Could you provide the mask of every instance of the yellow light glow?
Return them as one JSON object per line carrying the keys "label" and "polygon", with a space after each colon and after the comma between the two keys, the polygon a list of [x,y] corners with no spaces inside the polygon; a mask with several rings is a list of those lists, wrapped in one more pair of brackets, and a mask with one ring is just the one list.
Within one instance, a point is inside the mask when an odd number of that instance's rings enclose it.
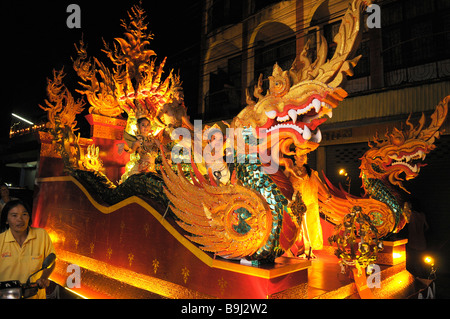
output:
{"label": "yellow light glow", "polygon": [[66,288],[68,287],[62,287],[65,289],[78,296],[83,299],[88,299],[88,298],[77,292],[72,289]]}
{"label": "yellow light glow", "polygon": [[424,258],[424,262],[431,265],[434,265],[434,260],[431,256],[427,256]]}
{"label": "yellow light glow", "polygon": [[345,169],[340,169],[339,171],[339,175],[342,175],[347,176],[348,174]]}
{"label": "yellow light glow", "polygon": [[393,254],[393,258],[396,259],[401,258],[403,255],[400,253],[396,252],[394,253]]}
{"label": "yellow light glow", "polygon": [[60,239],[56,233],[52,231],[48,231],[48,234],[53,244],[55,244],[59,242],[60,240]]}

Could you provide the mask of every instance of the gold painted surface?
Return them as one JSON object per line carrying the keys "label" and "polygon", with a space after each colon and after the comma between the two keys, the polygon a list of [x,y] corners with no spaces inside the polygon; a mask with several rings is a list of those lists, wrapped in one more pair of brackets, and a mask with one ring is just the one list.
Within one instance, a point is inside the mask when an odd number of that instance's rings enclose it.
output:
{"label": "gold painted surface", "polygon": [[301,284],[296,286],[277,293],[272,294],[267,297],[270,299],[307,299],[308,297],[308,283],[303,283]]}
{"label": "gold painted surface", "polygon": [[[65,278],[71,274],[65,273],[66,265],[75,264],[81,268],[81,277],[82,295],[89,298],[139,298],[137,297],[149,298],[148,292],[155,294],[155,297],[161,297],[175,299],[211,299],[212,297],[176,284],[163,280],[134,272],[127,269],[121,268],[87,257],[62,250],[57,250],[58,261],[57,262],[58,268],[50,278],[62,286],[66,286]],[[124,285],[128,285],[137,288],[141,290],[128,291],[127,293],[132,295],[123,295],[123,289]]]}
{"label": "gold painted surface", "polygon": [[404,239],[393,241],[383,241],[383,246],[388,246],[393,247],[402,245],[406,245],[408,243],[408,239]]}

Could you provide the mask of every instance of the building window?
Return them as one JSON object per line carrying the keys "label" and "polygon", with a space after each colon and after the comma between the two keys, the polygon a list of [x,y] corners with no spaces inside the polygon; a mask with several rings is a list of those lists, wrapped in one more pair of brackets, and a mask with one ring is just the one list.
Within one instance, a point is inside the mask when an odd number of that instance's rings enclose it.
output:
{"label": "building window", "polygon": [[242,20],[243,6],[243,0],[214,0],[208,12],[208,33],[218,28],[226,25],[238,23]]}
{"label": "building window", "polygon": [[337,44],[333,41],[335,36],[339,31],[339,29],[341,22],[342,21],[338,21],[333,23],[325,25],[324,24],[323,30],[323,34],[327,42],[328,46],[328,48],[327,59],[331,59],[333,56],[336,50]]}
{"label": "building window", "polygon": [[204,121],[212,121],[231,118],[237,114],[241,109],[241,69],[242,59],[240,55],[229,59],[227,65],[227,69],[222,68],[218,68],[217,72],[210,73],[209,91],[205,99],[205,108]]}
{"label": "building window", "polygon": [[355,54],[355,56],[357,56],[361,55],[361,57],[358,62],[354,69],[354,74],[351,79],[355,79],[368,76],[370,75],[370,41],[367,40],[369,39],[363,39],[360,44],[360,45]]}
{"label": "building window", "polygon": [[284,0],[253,0],[251,6],[251,13],[253,14],[269,6],[283,1]]}
{"label": "building window", "polygon": [[309,45],[309,47],[307,51],[307,56],[311,63],[315,61],[317,58],[317,30],[311,30],[313,31],[309,31],[306,37],[305,45],[307,42]]}
{"label": "building window", "polygon": [[450,57],[450,47],[449,43],[450,35],[450,0],[409,0],[407,1],[399,1],[381,6],[383,54],[384,69],[387,72],[437,61]]}

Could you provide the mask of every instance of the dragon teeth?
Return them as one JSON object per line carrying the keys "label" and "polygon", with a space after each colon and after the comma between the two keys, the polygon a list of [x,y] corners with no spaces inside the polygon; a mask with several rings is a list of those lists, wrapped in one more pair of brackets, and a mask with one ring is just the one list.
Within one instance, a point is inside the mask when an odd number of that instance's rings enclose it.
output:
{"label": "dragon teeth", "polygon": [[289,117],[290,117],[295,125],[297,118],[297,113],[294,109],[290,109],[288,112]]}
{"label": "dragon teeth", "polygon": [[305,114],[310,111],[313,107],[312,103],[310,104],[306,107],[302,109],[299,109],[295,112],[299,115]]}
{"label": "dragon teeth", "polygon": [[305,140],[310,140],[312,135],[310,129],[306,126],[304,126],[303,135],[302,135]]}
{"label": "dragon teeth", "polygon": [[424,160],[426,156],[425,152],[421,151],[423,150],[419,150],[413,154],[409,155],[404,155],[400,157],[395,154],[391,155],[388,155],[388,157],[395,161],[391,164],[392,166],[397,165],[402,165],[408,167],[412,172],[417,173],[420,171],[420,167],[416,164],[414,166],[408,163],[412,160]]}
{"label": "dragon teeth", "polygon": [[[282,116],[283,117],[278,116],[277,118],[277,111],[276,110],[266,111],[265,113],[268,118],[273,119],[277,119],[277,121],[283,122],[289,120],[290,117],[293,121],[295,124],[297,117],[297,115],[300,115],[308,113],[309,111],[313,109],[318,113],[320,112],[322,108],[326,108],[330,110],[329,114],[330,113],[332,108],[328,103],[322,102],[318,99],[314,98],[311,102],[310,104],[303,108],[299,109],[291,109],[288,111],[288,115]],[[284,107],[284,103],[281,103],[280,106]],[[326,115],[329,112],[325,112]],[[331,118],[331,113],[330,116]]]}
{"label": "dragon teeth", "polygon": [[310,129],[305,125],[303,129],[295,125],[291,124],[278,124],[276,125],[271,127],[266,131],[267,133],[283,128],[287,128],[292,129],[296,131],[301,134],[304,140],[310,140],[311,142],[320,143],[322,139],[322,135],[320,129],[318,129],[316,134],[313,135]]}
{"label": "dragon teeth", "polygon": [[398,157],[396,154],[390,155],[387,156],[397,162],[402,162],[404,159],[406,163],[407,161],[408,163],[411,159],[415,159],[416,160],[420,159],[424,160],[426,156],[426,155],[422,150],[418,150],[417,152],[411,155],[403,155],[402,157]]}
{"label": "dragon teeth", "polygon": [[321,108],[321,102],[317,99],[313,99],[312,104],[312,105],[315,109],[315,110],[318,114]]}
{"label": "dragon teeth", "polygon": [[[314,98],[309,105],[303,108],[299,109],[295,109],[293,108],[289,110],[287,115],[281,116],[277,116],[278,114],[277,110],[266,111],[265,113],[267,117],[271,119],[276,119],[277,123],[282,123],[287,121],[292,120],[293,124],[297,123],[298,115],[303,115],[314,109],[317,114],[313,116],[303,118],[301,122],[309,123],[313,120],[321,117],[327,114],[329,118],[332,118],[332,107],[327,102],[323,102],[316,98]],[[308,137],[308,133],[305,135]],[[284,105],[285,104],[279,104]]]}
{"label": "dragon teeth", "polygon": [[282,117],[277,117],[277,121],[280,122],[284,122],[289,120],[290,119],[289,115],[286,115]]}
{"label": "dragon teeth", "polygon": [[320,143],[322,140],[322,135],[320,129],[317,129],[317,133],[316,134],[312,136],[311,141],[316,143]]}

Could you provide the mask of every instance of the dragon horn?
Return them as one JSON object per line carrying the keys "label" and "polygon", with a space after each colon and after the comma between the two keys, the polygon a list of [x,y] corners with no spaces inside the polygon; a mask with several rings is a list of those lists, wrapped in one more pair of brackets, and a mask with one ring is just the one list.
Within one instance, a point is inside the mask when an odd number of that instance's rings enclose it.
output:
{"label": "dragon horn", "polygon": [[[411,129],[409,133],[409,138],[414,137],[421,140],[425,141],[429,144],[433,144],[436,138],[439,138],[440,134],[439,130],[444,122],[447,116],[448,110],[448,106],[450,103],[450,95],[442,100],[437,106],[435,110],[431,116],[431,122],[429,126],[425,129],[423,129],[425,121],[424,113],[419,121],[419,126],[415,129]],[[412,128],[409,122],[406,123]]]}
{"label": "dragon horn", "polygon": [[316,80],[334,87],[342,85],[347,76],[353,75],[353,70],[361,56],[353,57],[357,49],[361,40],[362,34],[360,30],[362,23],[362,19],[364,8],[372,3],[370,1],[358,0],[354,0],[349,6],[343,18],[338,32],[333,40],[337,45],[336,50],[332,58],[326,62],[326,40],[321,37],[317,61],[309,66],[310,69],[308,73]]}

